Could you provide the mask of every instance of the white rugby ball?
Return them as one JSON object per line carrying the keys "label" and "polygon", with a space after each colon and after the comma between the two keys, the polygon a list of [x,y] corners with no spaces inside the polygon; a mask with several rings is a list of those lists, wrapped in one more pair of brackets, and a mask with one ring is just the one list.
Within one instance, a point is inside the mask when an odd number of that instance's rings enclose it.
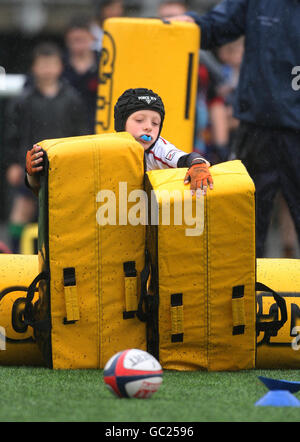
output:
{"label": "white rugby ball", "polygon": [[127,349],[116,354],[109,359],[105,366],[103,375],[105,384],[113,394],[121,398],[150,398],[159,388],[162,382],[162,377],[163,371],[160,364],[152,355],[145,351],[137,349]]}

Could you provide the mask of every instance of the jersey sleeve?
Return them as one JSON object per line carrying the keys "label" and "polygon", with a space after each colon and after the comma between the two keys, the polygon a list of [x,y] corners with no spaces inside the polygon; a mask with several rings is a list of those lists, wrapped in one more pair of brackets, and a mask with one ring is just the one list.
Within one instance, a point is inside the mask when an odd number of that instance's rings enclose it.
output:
{"label": "jersey sleeve", "polygon": [[163,169],[168,168],[176,168],[179,159],[187,153],[177,148],[172,144],[160,136],[159,138],[152,148],[149,149],[146,153],[146,166],[147,170]]}

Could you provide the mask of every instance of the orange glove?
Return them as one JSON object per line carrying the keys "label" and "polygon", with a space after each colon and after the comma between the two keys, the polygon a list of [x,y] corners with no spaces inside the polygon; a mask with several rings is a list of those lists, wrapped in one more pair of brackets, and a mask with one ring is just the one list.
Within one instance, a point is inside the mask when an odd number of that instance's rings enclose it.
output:
{"label": "orange glove", "polygon": [[206,195],[208,185],[210,189],[213,189],[213,180],[208,167],[207,163],[203,160],[197,160],[200,161],[194,164],[188,169],[184,179],[184,183],[186,184],[190,182],[191,184],[190,186],[192,195],[196,192],[197,196],[200,196],[198,191],[201,191],[201,194]]}
{"label": "orange glove", "polygon": [[44,166],[43,165],[43,152],[42,148],[38,145],[34,145],[32,149],[27,151],[26,158],[26,172],[31,176],[40,172],[43,171]]}

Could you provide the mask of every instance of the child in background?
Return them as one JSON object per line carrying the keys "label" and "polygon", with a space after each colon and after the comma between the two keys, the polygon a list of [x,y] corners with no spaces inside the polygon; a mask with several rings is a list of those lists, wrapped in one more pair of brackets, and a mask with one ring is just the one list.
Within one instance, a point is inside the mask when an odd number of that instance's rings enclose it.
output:
{"label": "child in background", "polygon": [[10,216],[10,222],[9,231],[13,253],[19,253],[19,244],[23,229],[26,224],[35,221],[37,214],[36,199],[24,184],[24,177],[25,155],[28,147],[42,139],[58,138],[83,135],[87,130],[86,116],[83,110],[83,105],[79,95],[73,88],[61,80],[61,76],[63,69],[61,50],[54,43],[41,43],[33,51],[30,80],[20,96],[10,102],[7,109],[5,133],[5,145],[7,168],[7,180],[10,185],[15,188],[15,196]]}
{"label": "child in background", "polygon": [[[146,170],[182,167],[189,167],[183,182],[190,185],[192,195],[196,193],[197,197],[207,193],[207,188],[213,189],[213,181],[209,169],[210,164],[198,154],[194,152],[187,154],[160,136],[165,115],[164,105],[160,97],[151,90],[143,88],[128,89],[120,96],[115,106],[114,111],[115,131],[120,132],[127,131],[142,145],[145,151],[146,163]],[[37,174],[43,170],[43,152],[40,146],[35,145],[32,150],[27,153],[26,166],[28,182],[31,187],[37,189],[39,185]]]}
{"label": "child in background", "polygon": [[65,33],[65,41],[67,52],[64,61],[64,68],[62,77],[77,90],[84,104],[88,122],[88,130],[87,134],[95,134],[95,114],[97,99],[98,77],[98,73],[99,55],[92,48],[93,36],[90,30],[90,20],[85,17],[74,17],[69,24]]}

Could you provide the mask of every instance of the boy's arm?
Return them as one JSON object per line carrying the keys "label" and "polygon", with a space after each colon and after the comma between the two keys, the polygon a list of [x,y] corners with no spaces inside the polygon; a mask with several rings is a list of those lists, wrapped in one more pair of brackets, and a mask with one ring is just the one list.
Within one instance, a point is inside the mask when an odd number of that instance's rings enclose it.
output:
{"label": "boy's arm", "polygon": [[30,176],[26,171],[25,178],[25,185],[31,189],[36,196],[38,196],[38,194],[40,187],[40,182],[38,177],[32,176]]}
{"label": "boy's arm", "polygon": [[[201,49],[211,49],[215,47],[220,46],[232,41],[245,34],[247,11],[249,0],[223,0],[223,1],[207,13],[201,16],[194,12],[187,12],[186,16],[193,19],[196,24],[198,24],[201,30]],[[171,17],[169,21],[176,21],[176,17]],[[177,20],[183,20],[183,16],[179,16]]]}
{"label": "boy's arm", "polygon": [[210,163],[204,158],[199,154],[195,152],[191,152],[193,153],[186,154],[180,157],[177,163],[177,167],[179,168],[183,168],[188,167],[188,168],[192,166],[192,164],[197,163],[197,160],[202,163],[206,163],[208,167],[210,167]]}

